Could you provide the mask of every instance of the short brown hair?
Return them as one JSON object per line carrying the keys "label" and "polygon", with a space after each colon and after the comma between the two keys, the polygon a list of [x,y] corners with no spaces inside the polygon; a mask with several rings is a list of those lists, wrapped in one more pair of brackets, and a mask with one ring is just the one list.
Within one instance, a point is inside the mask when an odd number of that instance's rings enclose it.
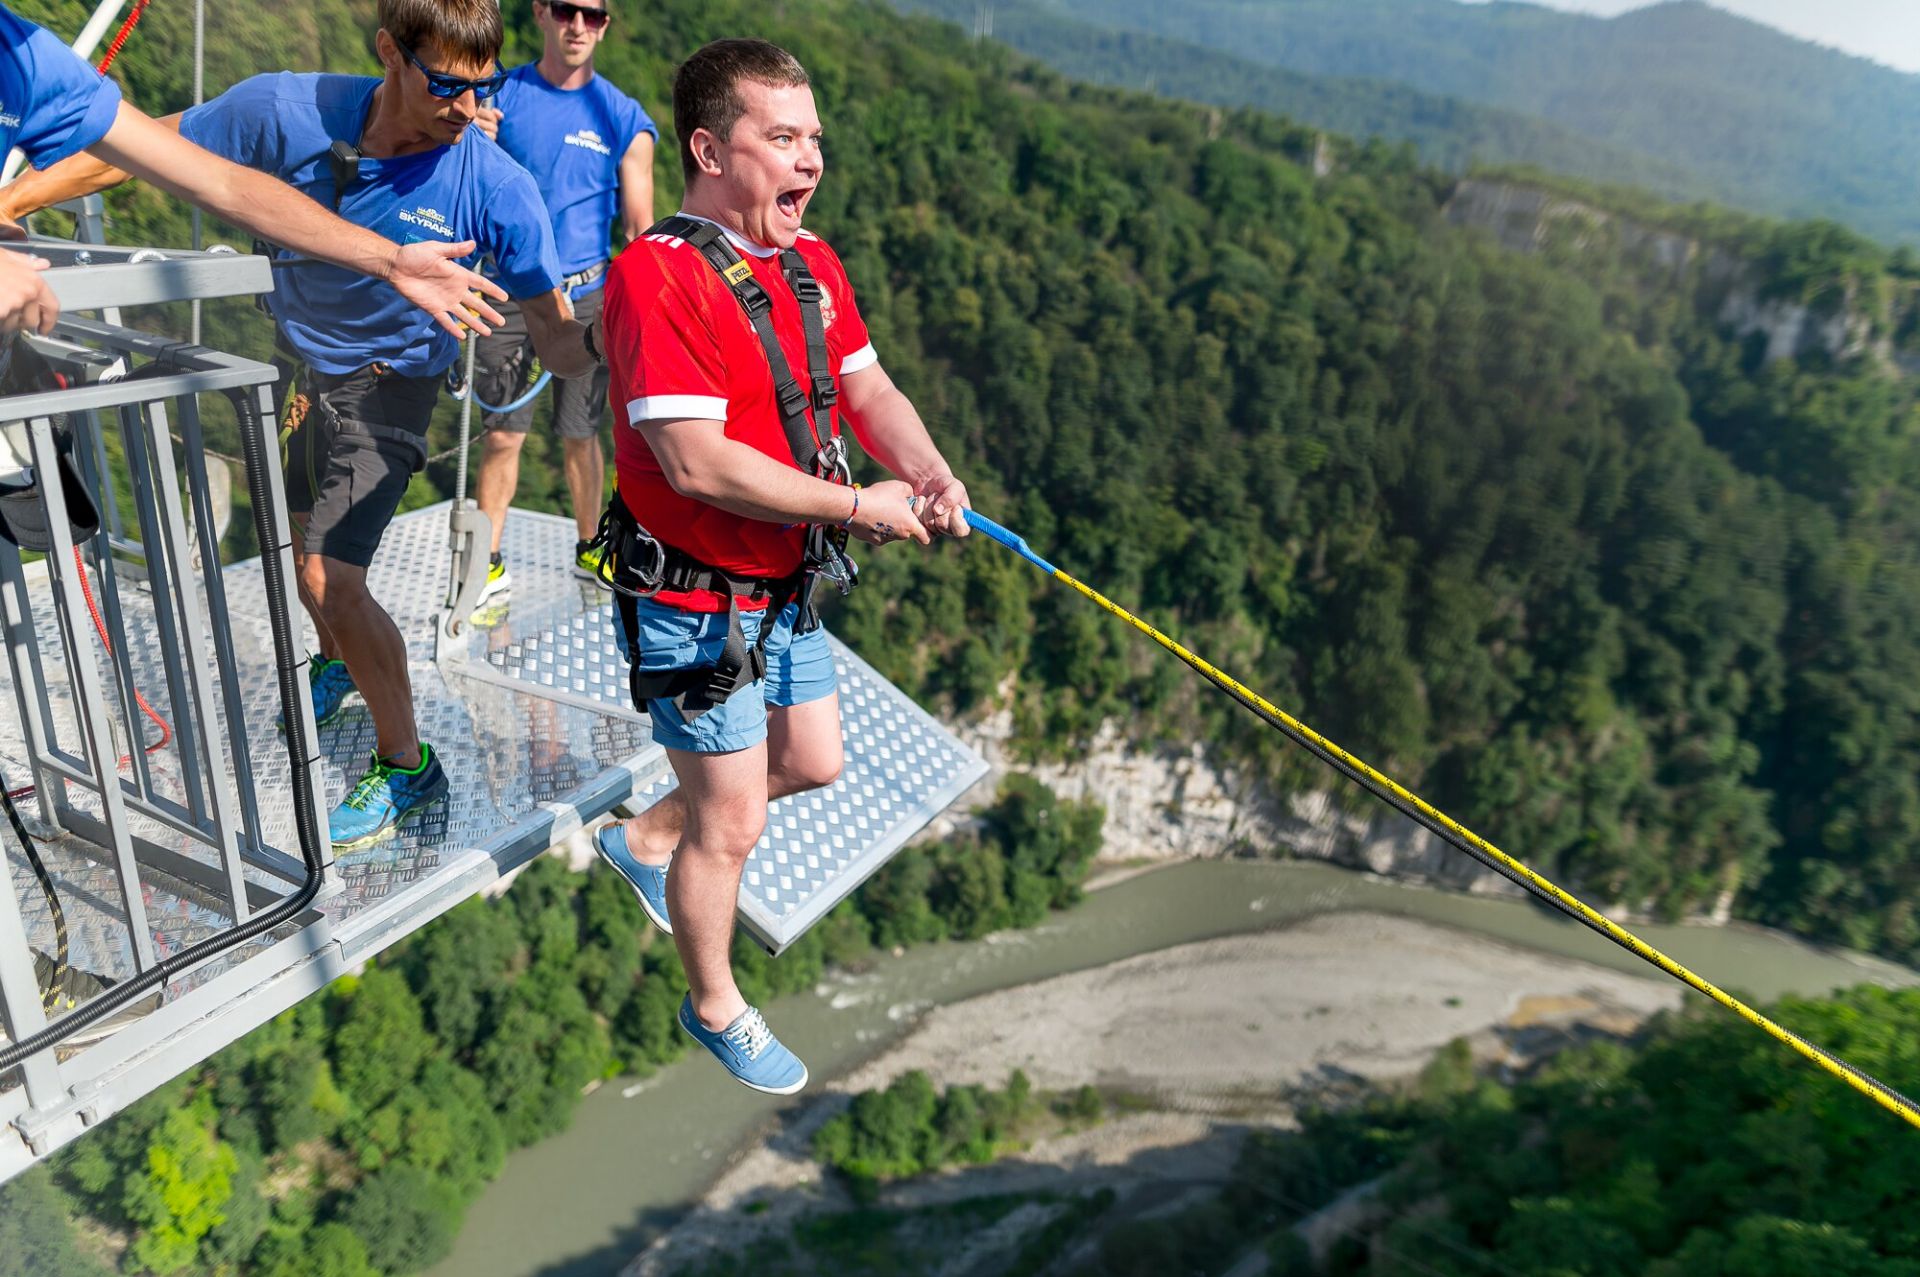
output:
{"label": "short brown hair", "polygon": [[425,59],[429,51],[445,58],[486,64],[497,59],[503,42],[503,26],[498,0],[379,0],[378,21],[391,37]]}
{"label": "short brown hair", "polygon": [[673,81],[674,126],[679,142],[683,174],[690,185],[697,171],[690,149],[694,132],[703,129],[726,141],[746,108],[737,88],[743,80],[778,87],[806,86],[810,83],[806,71],[791,53],[767,41],[750,38],[729,38],[711,42],[691,54],[677,69]]}

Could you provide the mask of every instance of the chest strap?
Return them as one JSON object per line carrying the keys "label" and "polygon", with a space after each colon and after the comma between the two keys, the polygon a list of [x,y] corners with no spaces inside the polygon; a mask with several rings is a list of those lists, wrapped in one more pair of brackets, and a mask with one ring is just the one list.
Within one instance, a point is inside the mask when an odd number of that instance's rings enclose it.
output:
{"label": "chest strap", "polygon": [[828,354],[822,303],[824,292],[802,256],[790,247],[779,252],[781,270],[799,306],[806,341],[808,387],[804,390],[794,375],[774,329],[771,297],[755,278],[751,264],[744,260],[717,224],[676,214],[659,222],[648,233],[680,238],[698,250],[734,295],[760,341],[774,381],[776,401],[789,448],[797,466],[808,475],[844,483],[849,477],[836,411],[838,392]]}

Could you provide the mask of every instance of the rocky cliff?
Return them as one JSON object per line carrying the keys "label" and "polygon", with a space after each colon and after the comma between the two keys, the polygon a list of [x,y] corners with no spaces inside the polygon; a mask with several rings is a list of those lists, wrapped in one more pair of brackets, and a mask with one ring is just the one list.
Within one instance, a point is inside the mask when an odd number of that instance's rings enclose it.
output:
{"label": "rocky cliff", "polygon": [[1691,293],[1693,304],[1739,338],[1761,335],[1767,361],[1820,355],[1839,362],[1869,356],[1889,372],[1902,375],[1920,372],[1920,352],[1902,350],[1894,335],[1911,327],[1920,304],[1911,287],[1872,299],[1851,279],[1816,302],[1778,295],[1764,268],[1735,251],[1665,228],[1649,226],[1586,201],[1515,181],[1468,178],[1458,182],[1442,210],[1448,222],[1485,230],[1508,251],[1628,261],[1649,283]]}

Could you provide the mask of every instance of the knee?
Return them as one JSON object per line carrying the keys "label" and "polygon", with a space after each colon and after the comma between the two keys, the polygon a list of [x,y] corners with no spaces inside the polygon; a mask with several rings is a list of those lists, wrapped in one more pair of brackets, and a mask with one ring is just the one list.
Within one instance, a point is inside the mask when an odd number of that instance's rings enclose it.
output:
{"label": "knee", "polygon": [[484,434],[483,459],[506,457],[517,457],[522,450],[526,439],[525,434],[503,429],[490,429]]}
{"label": "knee", "polygon": [[300,583],[323,621],[329,623],[355,608],[365,593],[364,581],[356,575],[346,575],[330,569],[326,560],[320,555],[309,555],[300,566]]}
{"label": "knee", "polygon": [[782,761],[775,776],[770,777],[770,790],[777,796],[787,796],[829,786],[839,779],[843,769],[843,753],[839,740],[834,739],[830,748],[825,746],[811,751],[801,757]]}
{"label": "knee", "polygon": [[764,803],[730,803],[725,805],[689,814],[688,838],[702,850],[738,863],[744,863],[764,831],[768,814]]}

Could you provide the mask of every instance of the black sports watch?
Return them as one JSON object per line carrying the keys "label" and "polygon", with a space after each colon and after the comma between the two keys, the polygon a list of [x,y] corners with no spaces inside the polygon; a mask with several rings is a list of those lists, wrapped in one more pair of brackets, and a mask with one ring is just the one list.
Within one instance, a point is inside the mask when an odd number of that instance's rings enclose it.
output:
{"label": "black sports watch", "polygon": [[596,319],[587,324],[583,331],[583,345],[590,356],[596,364],[605,364],[605,356],[597,346],[596,339],[598,320]]}

